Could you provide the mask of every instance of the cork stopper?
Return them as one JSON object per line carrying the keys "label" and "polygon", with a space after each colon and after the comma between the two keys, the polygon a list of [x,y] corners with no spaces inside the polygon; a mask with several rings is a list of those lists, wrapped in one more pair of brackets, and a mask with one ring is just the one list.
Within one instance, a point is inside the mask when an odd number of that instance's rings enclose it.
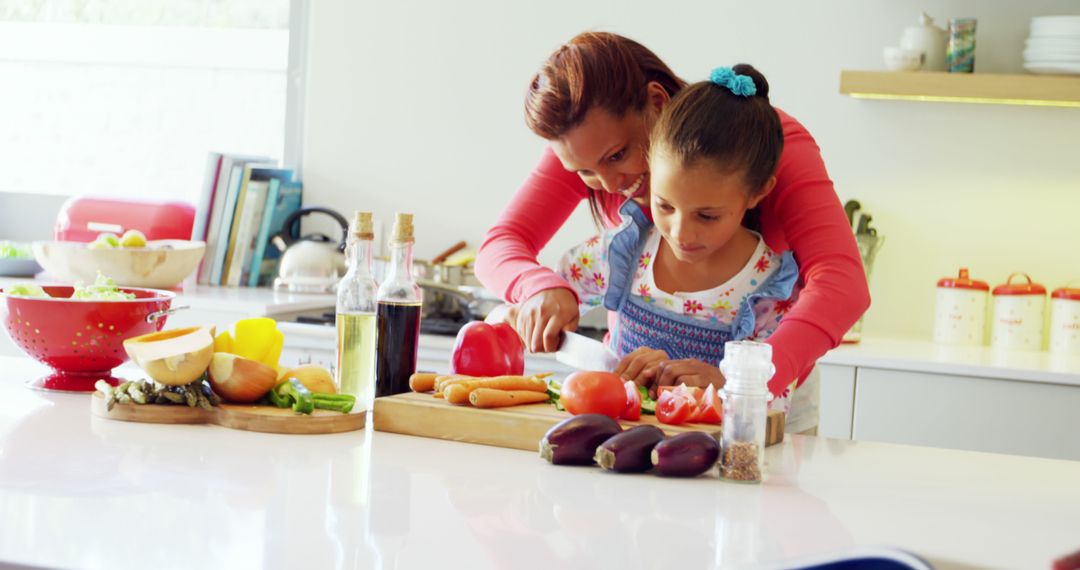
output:
{"label": "cork stopper", "polygon": [[373,216],[371,212],[356,211],[354,215],[354,219],[350,227],[350,232],[353,237],[357,239],[365,239],[369,240],[374,239],[373,222]]}
{"label": "cork stopper", "polygon": [[397,213],[396,216],[391,239],[392,242],[403,243],[411,243],[415,241],[413,233],[414,232],[413,223],[413,215],[405,213]]}

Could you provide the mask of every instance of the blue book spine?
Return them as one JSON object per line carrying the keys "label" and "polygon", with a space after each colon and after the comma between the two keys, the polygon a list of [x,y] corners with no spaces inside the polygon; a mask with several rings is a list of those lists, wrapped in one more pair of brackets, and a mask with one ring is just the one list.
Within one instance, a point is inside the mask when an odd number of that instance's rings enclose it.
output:
{"label": "blue book spine", "polygon": [[273,177],[269,182],[269,188],[259,231],[256,239],[254,252],[249,271],[248,286],[256,288],[259,284],[263,261],[271,235],[271,228],[276,208],[280,194],[281,180]]}
{"label": "blue book spine", "polygon": [[258,278],[260,283],[268,283],[272,281],[277,268],[277,263],[281,253],[278,249],[267,244],[274,235],[282,231],[284,222],[291,214],[300,209],[302,202],[302,183],[295,181],[288,182],[282,181],[279,188],[276,202],[271,206],[268,202],[267,213],[272,215],[266,239],[264,242],[265,246]]}

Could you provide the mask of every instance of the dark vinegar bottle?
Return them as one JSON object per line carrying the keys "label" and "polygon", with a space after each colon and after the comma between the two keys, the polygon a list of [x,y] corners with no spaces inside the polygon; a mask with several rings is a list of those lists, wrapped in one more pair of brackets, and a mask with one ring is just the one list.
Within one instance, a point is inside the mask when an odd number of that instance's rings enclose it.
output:
{"label": "dark vinegar bottle", "polygon": [[377,301],[376,398],[410,391],[409,379],[416,369],[421,314],[422,294],[412,275],[412,249],[414,244],[412,214],[398,214],[396,218],[390,240],[391,254],[391,265],[387,276],[379,287]]}

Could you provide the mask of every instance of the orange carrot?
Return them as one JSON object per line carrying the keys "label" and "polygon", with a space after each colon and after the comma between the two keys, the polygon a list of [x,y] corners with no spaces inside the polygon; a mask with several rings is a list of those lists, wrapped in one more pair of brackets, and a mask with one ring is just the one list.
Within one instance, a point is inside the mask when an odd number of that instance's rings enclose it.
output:
{"label": "orange carrot", "polygon": [[486,408],[505,407],[526,404],[545,402],[549,399],[547,394],[529,390],[503,390],[488,388],[476,388],[469,395],[469,403],[478,408]]}
{"label": "orange carrot", "polygon": [[442,392],[449,384],[470,380],[470,377],[462,375],[452,375],[441,375],[436,377],[434,389],[438,392]]}
{"label": "orange carrot", "polygon": [[432,373],[414,373],[409,380],[409,387],[415,392],[428,392],[434,390],[436,377],[439,375]]}
{"label": "orange carrot", "polygon": [[486,388],[504,390],[518,390],[540,392],[546,392],[547,388],[546,382],[539,378],[534,377],[512,376],[500,376],[489,378],[480,378],[462,383],[465,386],[471,389]]}
{"label": "orange carrot", "polygon": [[469,388],[461,384],[453,384],[443,389],[443,394],[446,401],[451,404],[467,404],[469,401],[469,395],[471,391]]}

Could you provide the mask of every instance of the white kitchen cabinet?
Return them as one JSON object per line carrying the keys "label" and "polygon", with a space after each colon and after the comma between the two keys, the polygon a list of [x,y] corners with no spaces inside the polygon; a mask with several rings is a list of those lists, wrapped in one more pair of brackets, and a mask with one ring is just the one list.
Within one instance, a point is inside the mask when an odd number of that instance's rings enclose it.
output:
{"label": "white kitchen cabinet", "polygon": [[1080,460],[1080,413],[1080,386],[1067,385],[859,367],[855,386],[853,439],[1064,459]]}
{"label": "white kitchen cabinet", "polygon": [[856,379],[856,368],[851,366],[828,364],[818,364],[817,369],[820,376],[820,398],[818,436],[842,439],[852,439],[852,424],[854,412],[854,399]]}

